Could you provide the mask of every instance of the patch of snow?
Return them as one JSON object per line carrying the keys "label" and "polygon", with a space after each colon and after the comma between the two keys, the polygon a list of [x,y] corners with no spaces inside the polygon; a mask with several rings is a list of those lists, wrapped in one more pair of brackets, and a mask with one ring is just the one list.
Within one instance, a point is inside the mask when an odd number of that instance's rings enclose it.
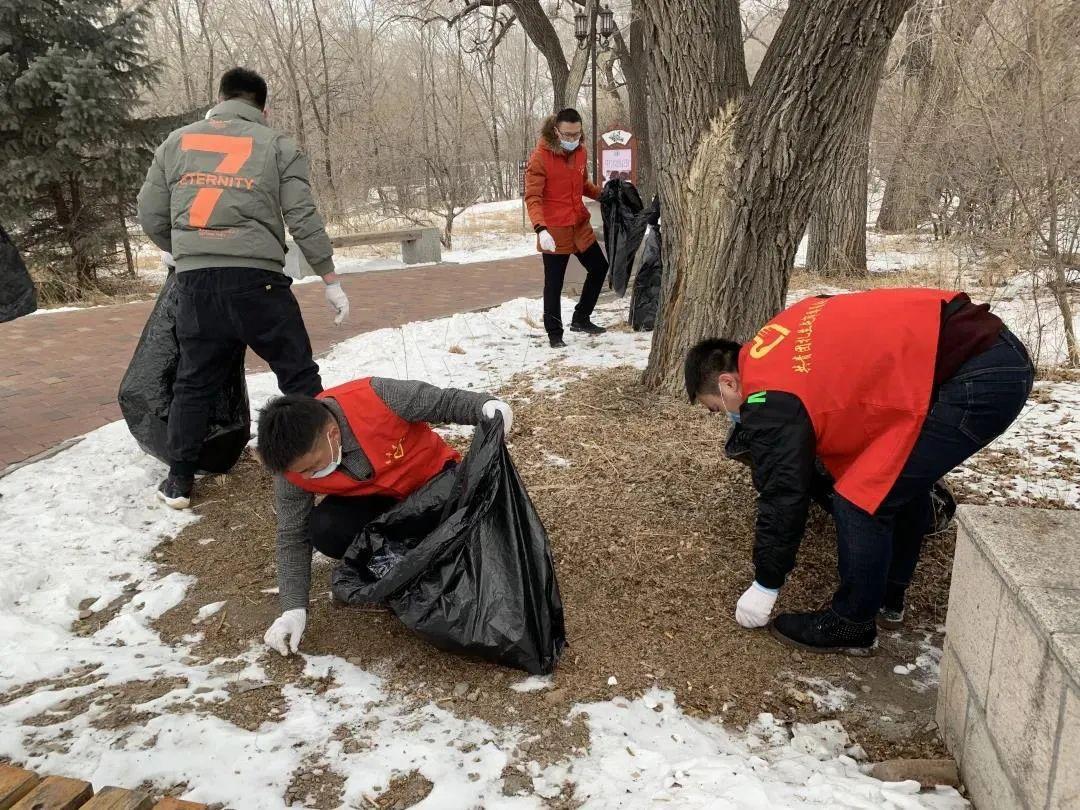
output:
{"label": "patch of snow", "polygon": [[196,617],[193,621],[194,625],[202,622],[219,612],[225,605],[227,601],[221,601],[208,604],[199,609]]}
{"label": "patch of snow", "polygon": [[516,692],[523,693],[533,692],[551,688],[553,685],[553,676],[531,676],[524,680],[511,684],[509,688]]}
{"label": "patch of snow", "polygon": [[810,688],[804,690],[811,698],[816,708],[820,711],[840,712],[846,709],[854,702],[855,696],[852,692],[842,687],[834,685],[829,681],[822,678],[809,678],[800,676],[796,679]]}
{"label": "patch of snow", "polygon": [[544,451],[543,458],[546,465],[563,468],[572,466],[572,462],[569,460],[560,456]]}
{"label": "patch of snow", "polygon": [[[865,775],[857,762],[845,753],[851,742],[837,721],[784,728],[770,715],[763,715],[743,734],[726,730],[717,722],[689,717],[677,709],[673,694],[655,690],[636,702],[610,701],[576,706],[572,713],[586,715],[590,734],[589,752],[565,765],[552,766],[541,774],[546,784],[559,784],[564,777],[575,785],[575,796],[586,810],[606,808],[668,806],[683,808],[937,808],[949,810],[969,807],[966,801],[953,789],[913,795],[906,786],[899,789]],[[660,712],[646,705],[647,698],[653,706],[664,704]]]}

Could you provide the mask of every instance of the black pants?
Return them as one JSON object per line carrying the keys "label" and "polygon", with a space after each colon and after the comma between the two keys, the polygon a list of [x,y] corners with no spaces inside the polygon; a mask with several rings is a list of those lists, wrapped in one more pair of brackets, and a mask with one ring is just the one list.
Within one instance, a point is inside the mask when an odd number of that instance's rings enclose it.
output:
{"label": "black pants", "polygon": [[177,274],[178,300],[175,320],[180,356],[169,415],[168,434],[171,474],[194,475],[200,450],[207,431],[209,410],[230,369],[229,359],[239,346],[247,345],[272,367],[281,392],[314,395],[322,391],[322,384],[298,304],[290,289],[291,279],[285,275],[261,269],[229,267],[187,271]]}
{"label": "black pants", "polygon": [[991,348],[964,363],[935,393],[932,405],[915,445],[894,486],[873,516],[835,493],[833,497],[833,515],[837,525],[840,586],[831,603],[837,614],[852,621],[870,621],[882,605],[895,610],[903,607],[905,593],[915,571],[924,538],[930,527],[933,517],[930,491],[936,481],[1001,435],[1019,415],[1033,386],[1035,370],[1024,345],[1006,330]]}
{"label": "black pants", "polygon": [[384,496],[365,496],[361,497],[327,496],[312,512],[309,519],[309,527],[312,545],[323,554],[334,559],[341,559],[356,536],[366,525],[397,503],[395,499]]}
{"label": "black pants", "polygon": [[[561,298],[566,270],[571,254],[555,254],[543,253],[543,262],[545,274],[544,293],[544,327],[550,338],[563,336],[563,324],[561,308]],[[583,323],[589,321],[602,289],[604,280],[608,272],[608,262],[598,243],[594,242],[589,248],[575,255],[587,271],[587,275],[579,302],[574,310],[573,323]]]}

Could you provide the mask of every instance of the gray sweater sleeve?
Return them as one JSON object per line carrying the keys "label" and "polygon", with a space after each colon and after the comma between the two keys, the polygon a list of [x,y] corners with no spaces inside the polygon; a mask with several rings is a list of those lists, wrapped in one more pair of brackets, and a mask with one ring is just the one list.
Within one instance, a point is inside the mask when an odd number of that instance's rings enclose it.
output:
{"label": "gray sweater sleeve", "polygon": [[276,551],[279,600],[282,611],[307,607],[310,589],[312,550],[308,520],[314,505],[314,496],[291,483],[281,475],[275,475],[274,480],[274,491],[277,516],[277,530]]}
{"label": "gray sweater sleeve", "polygon": [[449,388],[443,389],[424,382],[383,378],[371,378],[372,389],[399,417],[410,422],[425,422],[437,424],[477,425],[483,418],[482,405],[495,398],[488,394]]}

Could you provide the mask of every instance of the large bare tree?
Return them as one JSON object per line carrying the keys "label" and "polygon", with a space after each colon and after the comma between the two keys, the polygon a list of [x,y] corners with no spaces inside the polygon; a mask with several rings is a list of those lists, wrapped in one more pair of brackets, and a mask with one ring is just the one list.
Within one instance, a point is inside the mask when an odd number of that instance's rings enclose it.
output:
{"label": "large bare tree", "polygon": [[650,387],[679,391],[684,353],[696,341],[711,334],[746,339],[782,306],[797,247],[806,227],[812,202],[833,177],[835,156],[872,102],[891,40],[912,0],[826,0],[789,6],[751,87],[747,88],[736,0],[701,5],[693,0],[655,0],[644,5],[651,86],[659,116],[653,131],[665,228],[665,273],[659,317],[645,380]]}

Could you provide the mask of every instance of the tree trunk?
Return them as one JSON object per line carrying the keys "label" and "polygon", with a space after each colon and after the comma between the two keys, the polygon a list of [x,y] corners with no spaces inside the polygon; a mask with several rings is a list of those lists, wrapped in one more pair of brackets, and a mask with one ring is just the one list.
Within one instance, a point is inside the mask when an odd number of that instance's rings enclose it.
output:
{"label": "tree trunk", "polygon": [[126,214],[127,208],[122,197],[118,193],[116,202],[117,206],[118,226],[124,250],[127,270],[127,276],[134,278],[136,275],[136,270],[127,223]]}
{"label": "tree trunk", "polygon": [[209,0],[196,0],[196,5],[199,21],[201,37],[207,50],[206,83],[206,103],[211,105],[215,103],[216,98],[215,85],[216,80],[215,49],[208,22],[209,11],[208,6]]}
{"label": "tree trunk", "polygon": [[[539,0],[509,0],[509,5],[516,15],[525,33],[547,62],[552,83],[553,105],[551,113],[564,106],[563,101],[567,95],[567,84],[570,73],[558,34],[545,13]],[[573,92],[575,98],[580,85],[580,78]]]}
{"label": "tree trunk", "polygon": [[628,104],[631,130],[637,141],[637,164],[638,186],[642,198],[647,204],[656,192],[656,187],[649,130],[648,97],[648,60],[645,49],[643,12],[641,8],[645,0],[632,0],[632,20],[627,30],[628,46],[620,56],[624,76],[627,84]]}
{"label": "tree trunk", "polygon": [[658,163],[665,232],[665,274],[658,321],[645,381],[650,388],[679,392],[685,353],[696,341],[715,335],[744,341],[782,307],[797,247],[806,227],[810,204],[829,177],[829,159],[849,138],[862,103],[875,92],[891,39],[912,0],[828,0],[790,5],[756,76],[753,90],[745,96],[746,77],[737,2],[701,7],[692,0],[656,0],[646,6],[650,33],[651,87],[659,99],[662,140]]}
{"label": "tree trunk", "polygon": [[941,129],[950,124],[952,108],[961,87],[956,66],[956,52],[969,46],[992,0],[972,0],[968,3],[944,8],[941,31],[928,56],[922,43],[933,40],[929,8],[922,1],[911,14],[913,31],[918,43],[914,58],[907,64],[911,71],[905,78],[904,109],[911,109],[911,118],[900,123],[900,137],[888,176],[877,222],[878,230],[887,233],[911,231],[928,218],[932,203],[941,185],[943,173],[939,146]]}
{"label": "tree trunk", "polygon": [[810,220],[807,268],[811,271],[827,277],[867,276],[866,247],[866,225],[870,127],[874,108],[874,96],[856,101],[864,103],[865,109],[859,113],[861,118],[849,141],[839,153],[834,176],[824,185],[821,193],[816,199]]}
{"label": "tree trunk", "polygon": [[181,65],[181,72],[184,86],[187,109],[194,107],[194,98],[185,41],[184,24],[181,15],[179,0],[173,0],[173,9],[175,17],[177,30],[177,42]]}

